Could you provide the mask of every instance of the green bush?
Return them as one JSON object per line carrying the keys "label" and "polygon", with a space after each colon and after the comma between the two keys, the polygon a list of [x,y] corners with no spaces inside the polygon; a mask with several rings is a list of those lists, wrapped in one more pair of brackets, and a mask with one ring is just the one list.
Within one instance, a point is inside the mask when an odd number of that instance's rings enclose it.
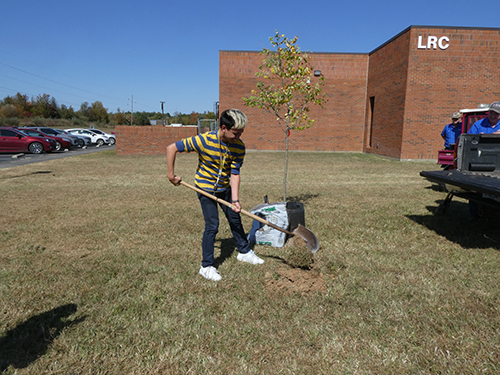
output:
{"label": "green bush", "polygon": [[0,118],[0,126],[4,126],[15,127],[19,126],[20,122],[21,121],[17,118],[11,117],[7,118]]}
{"label": "green bush", "polygon": [[40,127],[44,127],[49,126],[48,123],[48,119],[39,117],[35,117],[37,118],[33,118],[31,121],[34,126]]}
{"label": "green bush", "polygon": [[78,128],[82,127],[86,127],[88,122],[80,118],[76,117],[75,116],[72,120],[74,127]]}
{"label": "green bush", "polygon": [[64,119],[57,119],[53,121],[55,124],[54,126],[58,128],[64,128],[62,129],[70,128],[74,127],[74,123],[72,120]]}

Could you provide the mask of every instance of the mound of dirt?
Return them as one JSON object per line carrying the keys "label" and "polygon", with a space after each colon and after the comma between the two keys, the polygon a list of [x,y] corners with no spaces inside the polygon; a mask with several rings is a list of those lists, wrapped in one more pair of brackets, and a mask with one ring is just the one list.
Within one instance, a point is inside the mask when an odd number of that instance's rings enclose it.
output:
{"label": "mound of dirt", "polygon": [[317,292],[324,293],[327,291],[323,274],[315,270],[306,270],[295,268],[288,269],[284,268],[281,268],[276,270],[274,275],[269,272],[265,273],[266,286],[270,292],[298,293],[302,295]]}

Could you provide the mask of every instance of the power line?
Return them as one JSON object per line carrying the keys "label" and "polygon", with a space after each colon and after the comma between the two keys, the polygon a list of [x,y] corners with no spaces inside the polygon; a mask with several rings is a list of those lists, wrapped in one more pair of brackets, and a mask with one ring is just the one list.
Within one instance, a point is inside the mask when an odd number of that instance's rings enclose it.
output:
{"label": "power line", "polygon": [[[106,97],[110,98],[114,101],[117,99],[108,95],[98,93],[83,89],[70,85],[48,78],[42,76],[14,66],[1,62],[0,64],[11,69],[42,79],[56,84],[80,91],[95,95],[98,97]],[[114,103],[116,105],[119,101],[122,105],[124,103],[119,100]],[[32,83],[27,83],[30,84],[37,86]],[[65,93],[64,94],[70,95],[72,94]],[[40,86],[41,87],[47,89],[46,87]],[[54,91],[58,91],[55,88]],[[12,79],[14,78],[8,77]],[[26,83],[28,82],[23,82]]]}
{"label": "power line", "polygon": [[[51,82],[59,85],[98,96],[106,96],[115,100],[116,99],[107,95],[103,95],[98,93],[83,89],[70,85],[48,78],[42,76],[14,66],[1,62],[0,64],[11,69]],[[1,76],[24,83],[43,88],[44,89],[59,92],[63,94],[81,98],[86,99],[85,97],[69,93],[55,89],[48,88],[45,86],[35,84],[31,82],[27,82],[19,79],[0,74]],[[153,112],[158,112],[157,108],[136,101],[135,103],[141,107],[149,109]],[[120,101],[120,106],[117,102],[113,103],[119,108],[124,104]],[[78,108],[79,104],[66,102]],[[11,91],[16,91],[15,89]]]}

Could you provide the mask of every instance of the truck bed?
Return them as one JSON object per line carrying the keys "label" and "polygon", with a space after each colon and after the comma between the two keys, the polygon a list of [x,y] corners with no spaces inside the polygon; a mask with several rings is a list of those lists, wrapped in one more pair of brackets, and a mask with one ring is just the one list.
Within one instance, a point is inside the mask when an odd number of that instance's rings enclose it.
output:
{"label": "truck bed", "polygon": [[487,175],[483,173],[479,174],[475,174],[470,172],[464,172],[456,170],[442,170],[438,171],[424,171],[420,172],[421,176],[432,182],[441,183],[454,186],[472,192],[476,192],[496,197],[500,197],[500,174],[495,174]]}

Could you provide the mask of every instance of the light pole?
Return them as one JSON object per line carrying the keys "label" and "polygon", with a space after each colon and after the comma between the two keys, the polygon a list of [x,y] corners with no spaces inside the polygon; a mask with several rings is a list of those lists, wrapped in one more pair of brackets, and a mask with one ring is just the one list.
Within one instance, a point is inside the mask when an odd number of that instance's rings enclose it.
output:
{"label": "light pole", "polygon": [[131,127],[133,124],[133,95],[131,95],[131,108],[130,123]]}
{"label": "light pole", "polygon": [[164,117],[164,103],[165,103],[164,101],[160,101],[161,105],[162,113],[162,125],[165,126]]}

